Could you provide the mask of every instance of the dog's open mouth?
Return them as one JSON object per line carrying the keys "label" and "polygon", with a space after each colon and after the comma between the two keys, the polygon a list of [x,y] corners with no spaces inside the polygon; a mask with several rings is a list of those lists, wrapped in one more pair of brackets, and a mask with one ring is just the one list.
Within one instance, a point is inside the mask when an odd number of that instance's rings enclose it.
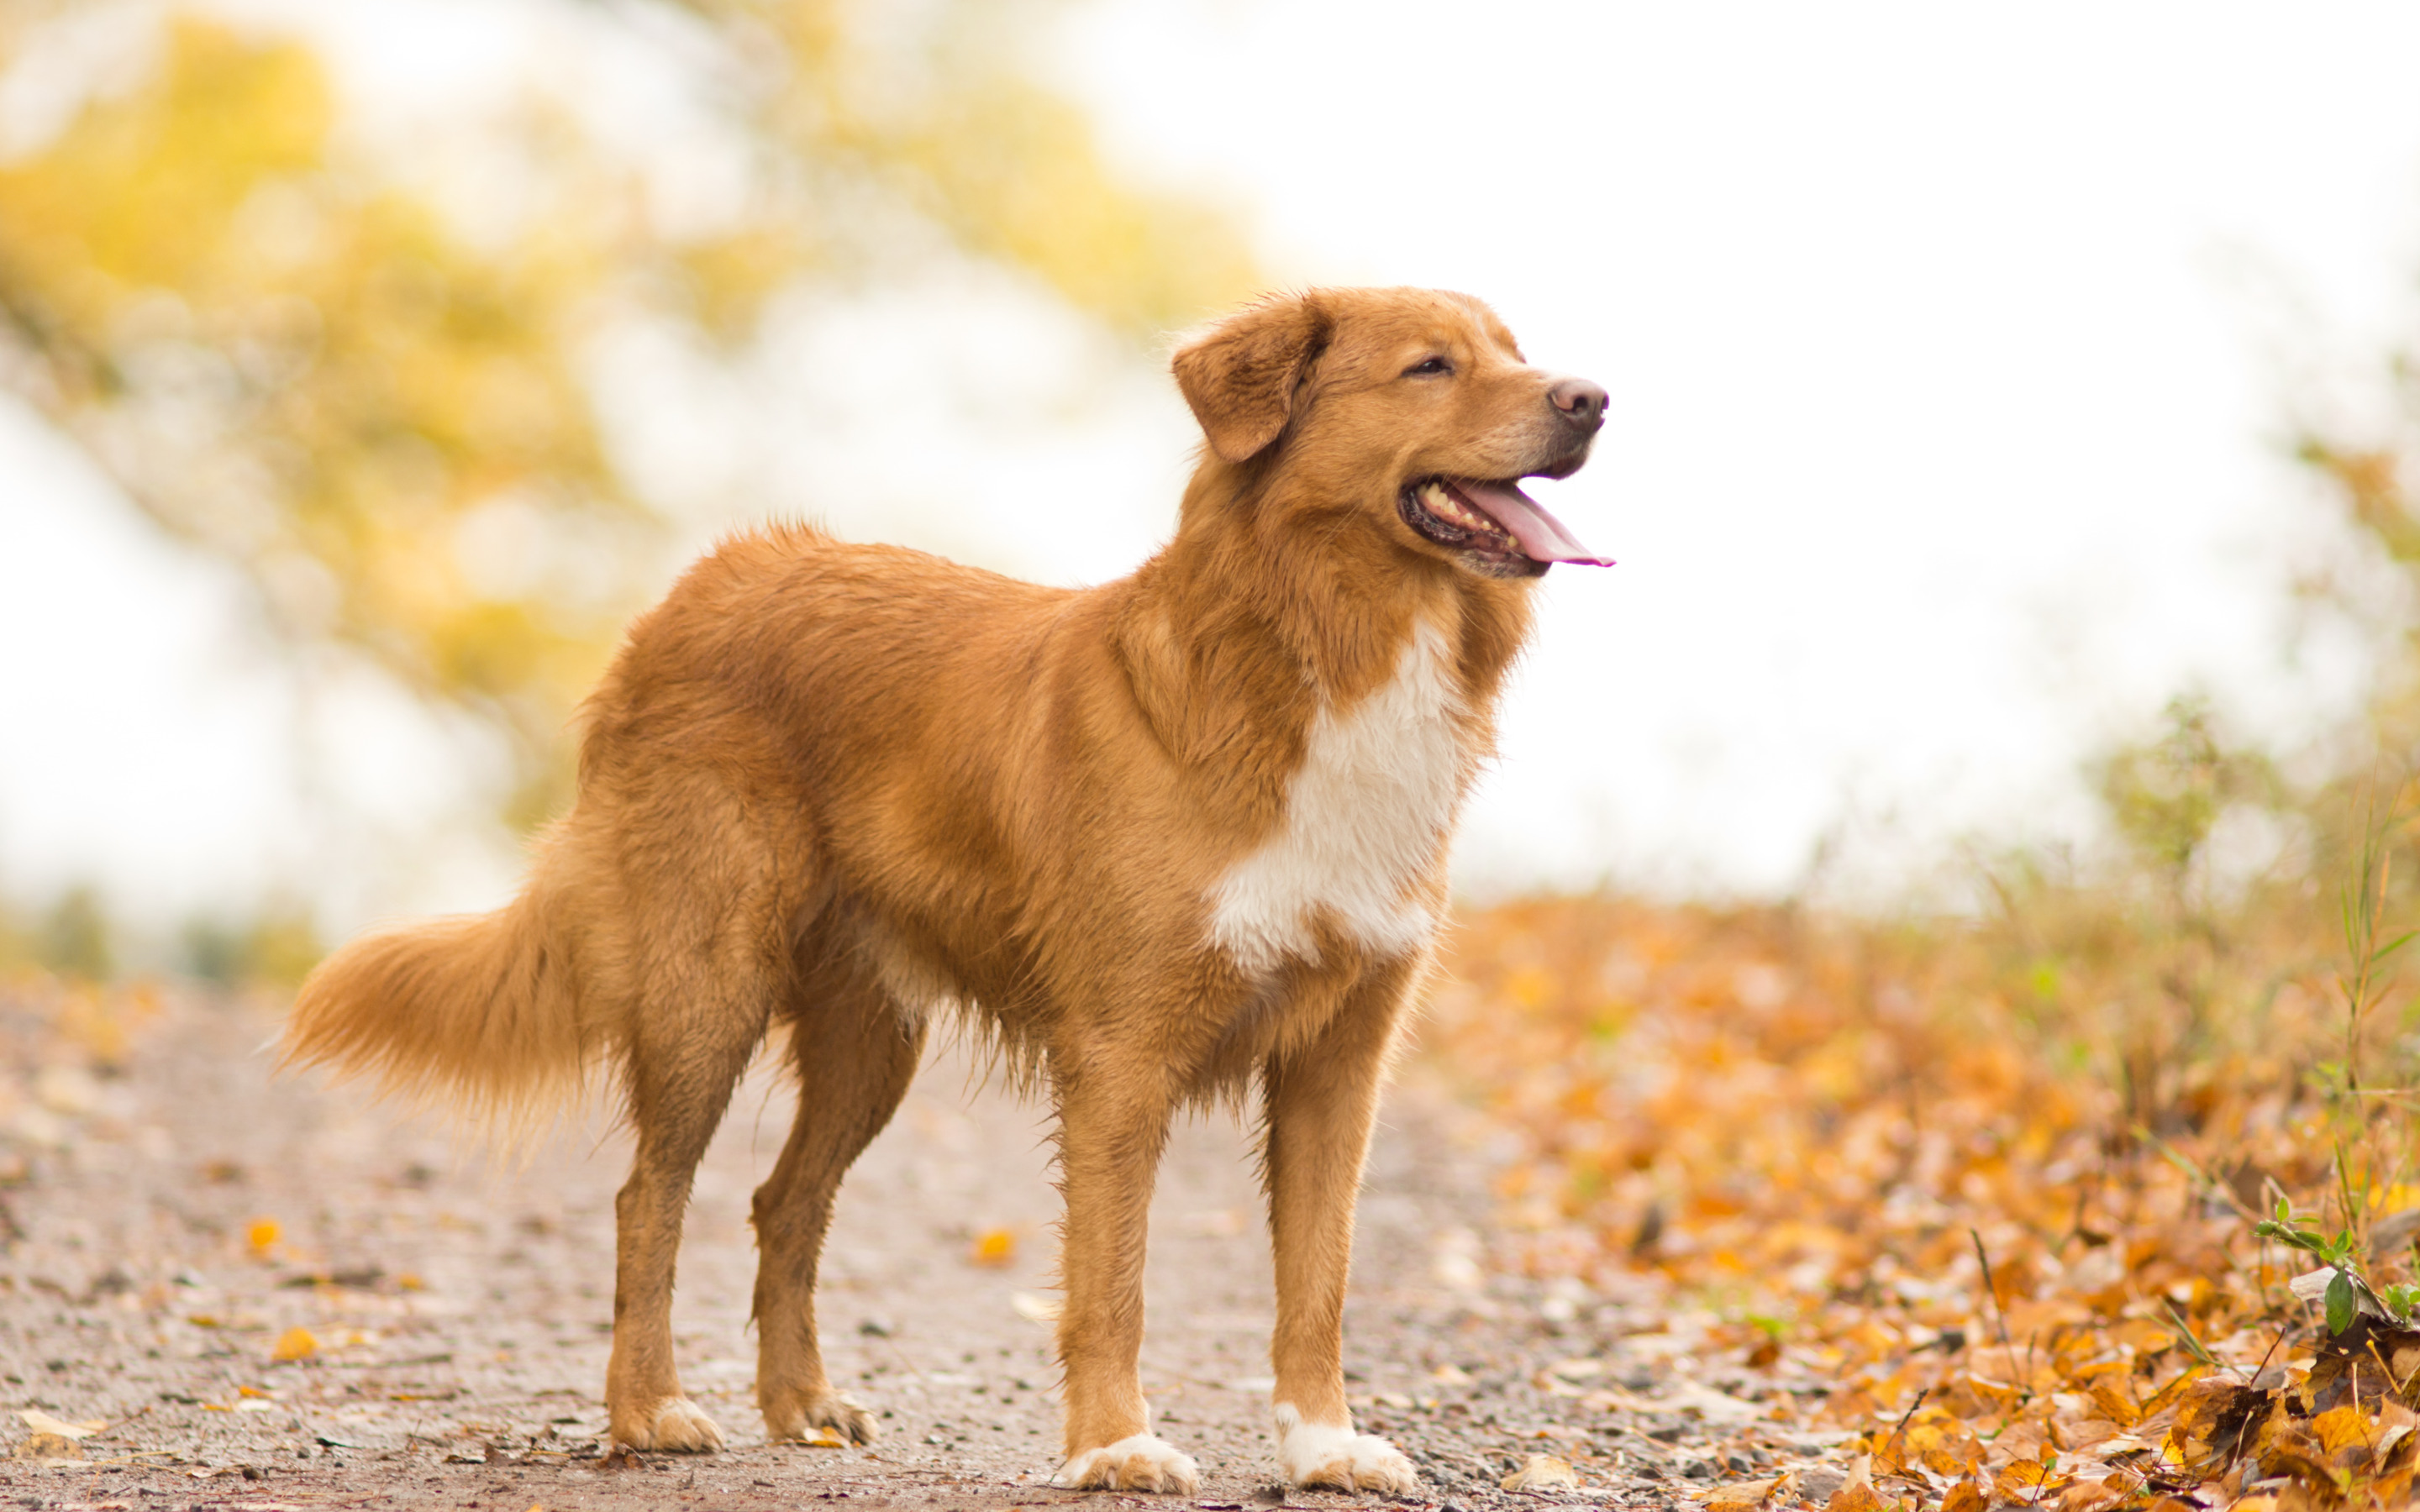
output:
{"label": "dog's open mouth", "polygon": [[1547,565],[1559,562],[1601,565],[1614,564],[1581,544],[1559,519],[1527,497],[1513,482],[1464,479],[1438,475],[1407,484],[1399,497],[1399,511],[1411,528],[1434,543],[1477,559],[1487,567],[1524,576],[1544,571]]}

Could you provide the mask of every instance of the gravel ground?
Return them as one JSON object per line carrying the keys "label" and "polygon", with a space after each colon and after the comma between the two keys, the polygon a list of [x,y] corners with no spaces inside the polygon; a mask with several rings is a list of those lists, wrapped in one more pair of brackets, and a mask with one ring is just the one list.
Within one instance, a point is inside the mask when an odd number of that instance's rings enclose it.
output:
{"label": "gravel ground", "polygon": [[[698,1176],[675,1316],[684,1384],[721,1425],[731,1447],[713,1457],[602,1455],[602,1381],[610,1340],[613,1197],[627,1146],[602,1124],[563,1132],[520,1159],[490,1160],[433,1119],[413,1119],[308,1079],[272,1079],[262,1047],[275,1024],[265,1005],[170,990],[144,1007],[34,983],[0,986],[0,1444],[1,1506],[767,1507],[814,1501],[947,1507],[1112,1501],[1195,1506],[1347,1506],[1375,1499],[1279,1489],[1266,1421],[1269,1263],[1243,1134],[1227,1119],[1188,1123],[1172,1146],[1155,1203],[1144,1374],[1161,1433],[1201,1461],[1204,1487],[1190,1500],[1052,1491],[1058,1425],[1047,1324],[1055,1211],[1038,1110],[978,1082],[945,1050],[849,1180],[827,1254],[821,1320],[833,1378],[877,1411],[885,1437],[867,1450],[767,1444],[753,1407],[747,1201],[786,1132],[786,1095],[766,1075],[750,1080]],[[1817,1450],[1719,1391],[1769,1392],[1653,1300],[1546,1288],[1487,1269],[1490,1166],[1483,1129],[1415,1067],[1391,1099],[1364,1199],[1346,1345],[1361,1427],[1391,1436],[1422,1470],[1425,1503],[1472,1509],[1560,1500],[1643,1505],[1812,1458]],[[1542,1451],[1577,1465],[1583,1488],[1507,1493],[1499,1477]],[[108,1426],[71,1446],[31,1438],[26,1411]],[[977,1264],[976,1240],[1002,1229],[1016,1240],[1004,1264]],[[298,1328],[317,1346],[304,1359],[274,1359]]]}

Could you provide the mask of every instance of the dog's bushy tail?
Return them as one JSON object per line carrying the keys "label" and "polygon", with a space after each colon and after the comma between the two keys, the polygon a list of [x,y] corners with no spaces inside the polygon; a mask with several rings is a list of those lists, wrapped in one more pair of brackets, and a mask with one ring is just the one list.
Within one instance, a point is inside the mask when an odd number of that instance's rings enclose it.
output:
{"label": "dog's bushy tail", "polygon": [[320,964],[303,981],[281,1039],[284,1066],[328,1066],[344,1077],[369,1077],[384,1093],[416,1104],[444,1103],[507,1137],[531,1133],[582,1087],[596,1044],[582,1019],[575,964],[550,940],[542,883],[535,883],[517,900],[495,913],[442,918],[357,938]]}

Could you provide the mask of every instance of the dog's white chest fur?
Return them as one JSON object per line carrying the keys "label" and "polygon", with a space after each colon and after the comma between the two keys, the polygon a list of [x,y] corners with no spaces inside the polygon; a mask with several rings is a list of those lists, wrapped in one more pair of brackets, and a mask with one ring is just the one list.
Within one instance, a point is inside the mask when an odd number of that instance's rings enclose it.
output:
{"label": "dog's white chest fur", "polygon": [[1441,631],[1419,623],[1388,682],[1342,712],[1323,707],[1312,724],[1303,763],[1290,781],[1281,829],[1228,872],[1211,892],[1210,940],[1249,971],[1267,971],[1289,957],[1316,958],[1315,921],[1323,909],[1353,939],[1376,953],[1395,957],[1416,949],[1435,926],[1428,901],[1415,889],[1445,844],[1472,766],[1456,716],[1460,708],[1450,648]]}

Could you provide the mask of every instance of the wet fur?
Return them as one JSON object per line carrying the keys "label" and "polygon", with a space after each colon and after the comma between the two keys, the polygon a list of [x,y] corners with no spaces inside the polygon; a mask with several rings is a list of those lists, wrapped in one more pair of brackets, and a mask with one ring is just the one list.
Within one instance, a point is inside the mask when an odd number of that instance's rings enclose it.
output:
{"label": "wet fur", "polygon": [[[613,1438],[643,1448],[712,1448],[720,1433],[680,1393],[668,1322],[675,1253],[692,1173],[745,1067],[776,1024],[801,1088],[796,1127],[755,1202],[759,1403],[776,1437],[873,1427],[826,1380],[813,1322],[815,1263],[840,1177],[897,1107],[937,1017],[963,1013],[1053,1100],[1066,1212],[1060,1329],[1071,1483],[1182,1489],[1192,1464],[1153,1437],[1138,1375],[1146,1205],[1172,1113],[1258,1090],[1277,1275],[1276,1397],[1291,1421],[1350,1436],[1341,1368],[1341,1312],[1356,1196],[1383,1076],[1442,907],[1451,817],[1491,744],[1494,702],[1529,624],[1528,583],[1478,573],[1397,518],[1398,490],[1422,473],[1517,477],[1569,451],[1574,438],[1500,323],[1475,300],[1418,290],[1335,290],[1265,301],[1180,345],[1173,369],[1208,440],[1171,543],[1129,577],[1088,591],[1044,589],[915,552],[781,527],[726,541],[640,621],[585,708],[577,805],[541,842],[526,892],[500,913],[365,937],[335,954],[304,984],[287,1032],[287,1054],[507,1118],[535,1113],[600,1063],[616,1073],[638,1149],[622,1193],[609,1407]],[[1420,640],[1442,689],[1399,717],[1431,720],[1421,771],[1389,774],[1395,731],[1335,733],[1382,703]],[[1267,927],[1239,946],[1220,889],[1256,864],[1279,880],[1228,903]],[[1388,795],[1430,795],[1437,822],[1404,830]],[[1291,856],[1267,850],[1305,823],[1345,825]],[[1450,383],[1405,377],[1425,351],[1453,354]],[[1370,1485],[1408,1489],[1410,1466],[1373,1440],[1389,1467]],[[1317,891],[1369,852],[1354,899]],[[1299,778],[1325,759],[1342,778]]]}

